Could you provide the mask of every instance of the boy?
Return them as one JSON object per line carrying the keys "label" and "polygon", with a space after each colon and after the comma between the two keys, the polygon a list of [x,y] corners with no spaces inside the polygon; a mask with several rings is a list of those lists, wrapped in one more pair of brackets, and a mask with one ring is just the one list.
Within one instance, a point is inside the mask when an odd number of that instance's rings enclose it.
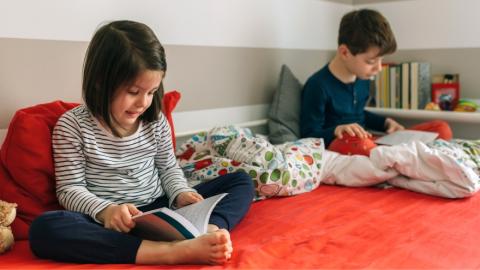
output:
{"label": "boy", "polygon": [[[369,95],[370,78],[381,71],[383,56],[394,53],[397,47],[395,37],[386,18],[375,10],[363,9],[352,11],[343,16],[340,24],[337,51],[333,60],[309,78],[306,83],[302,92],[301,119],[301,137],[316,137],[323,138],[330,150],[339,152],[343,154],[358,154],[369,155],[370,149],[376,146],[371,135],[365,128],[369,129],[391,133],[405,128],[393,119],[374,114],[365,110],[366,103]],[[409,128],[410,129],[439,132],[439,138],[448,140],[452,138],[452,133],[447,123],[443,121],[432,121]],[[348,147],[337,147],[343,144]]]}

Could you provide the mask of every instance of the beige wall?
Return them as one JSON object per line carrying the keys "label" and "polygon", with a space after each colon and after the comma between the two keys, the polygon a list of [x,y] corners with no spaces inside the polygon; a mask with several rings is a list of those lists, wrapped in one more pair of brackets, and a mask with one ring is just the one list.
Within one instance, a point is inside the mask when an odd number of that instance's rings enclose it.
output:
{"label": "beige wall", "polygon": [[[276,84],[281,64],[288,64],[302,82],[333,55],[333,51],[313,50],[219,47],[166,45],[168,67],[165,85],[167,90],[176,89],[182,93],[182,99],[176,111],[184,111],[243,106],[269,103]],[[0,66],[0,128],[5,128],[15,111],[20,108],[59,99],[66,101],[81,102],[81,70],[87,42],[81,42],[0,38],[0,58],[3,62]]]}
{"label": "beige wall", "polygon": [[166,45],[169,68],[166,80],[166,89],[179,89],[184,96],[176,111],[183,112],[220,108],[268,104],[275,86],[281,64],[287,63],[302,82],[312,73],[325,64],[334,53],[337,27],[341,16],[350,9],[367,7],[378,9],[389,18],[399,42],[399,52],[387,59],[394,61],[430,61],[434,72],[460,73],[463,97],[480,98],[477,86],[480,82],[476,71],[480,56],[480,36],[469,26],[476,25],[480,0],[443,0],[440,6],[436,0],[323,0],[290,0],[286,1],[266,0],[238,0],[230,1],[216,0],[158,1],[140,0],[135,6],[128,0],[109,1],[105,0],[78,2],[74,11],[69,3],[60,1],[7,0],[0,10],[0,97],[0,128],[5,128],[14,111],[19,108],[53,100],[80,101],[81,68],[87,42],[100,22],[116,19],[132,19],[145,22],[150,25]]}
{"label": "beige wall", "polygon": [[[290,66],[299,79],[304,82],[308,76],[326,63],[335,53],[331,50],[314,50],[263,48],[248,48],[166,45],[168,68],[166,81],[166,90],[177,89],[184,95],[176,111],[186,111],[256,105],[269,103],[277,81],[280,67],[284,63]],[[81,102],[81,70],[87,42],[82,42],[0,38],[0,58],[3,62],[0,66],[0,128],[5,128],[14,112],[19,108],[59,99],[67,101]],[[432,63],[432,73],[459,73],[461,80],[461,92],[463,97],[480,99],[478,88],[480,83],[477,66],[480,61],[480,48],[464,48],[460,49],[437,49],[401,50],[386,59],[388,61],[427,61]]]}
{"label": "beige wall", "polygon": [[389,2],[402,1],[412,1],[410,0],[352,0],[352,4],[355,5],[372,4],[385,3]]}

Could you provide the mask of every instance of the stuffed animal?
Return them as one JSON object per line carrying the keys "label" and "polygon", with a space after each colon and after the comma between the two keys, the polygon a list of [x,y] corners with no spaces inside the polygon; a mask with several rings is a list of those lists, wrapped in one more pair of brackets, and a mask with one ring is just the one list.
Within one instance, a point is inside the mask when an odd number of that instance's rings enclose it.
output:
{"label": "stuffed animal", "polygon": [[438,104],[437,104],[433,102],[429,102],[428,105],[427,103],[424,109],[427,110],[439,111],[441,110]]}
{"label": "stuffed animal", "polygon": [[16,210],[17,204],[5,202],[0,200],[0,254],[4,253],[12,247],[14,243],[14,239],[12,231],[10,225],[14,220],[16,215]]}

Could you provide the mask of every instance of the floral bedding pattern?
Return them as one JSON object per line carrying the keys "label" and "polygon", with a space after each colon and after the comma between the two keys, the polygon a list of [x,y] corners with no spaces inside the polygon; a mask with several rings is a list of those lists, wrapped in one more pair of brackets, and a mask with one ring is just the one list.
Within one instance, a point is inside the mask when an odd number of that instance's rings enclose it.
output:
{"label": "floral bedding pattern", "polygon": [[478,177],[480,174],[480,140],[468,140],[454,139],[450,141],[436,140],[427,144],[430,148],[435,149],[455,159],[457,163],[461,164],[473,170]]}
{"label": "floral bedding pattern", "polygon": [[198,133],[178,148],[176,153],[179,164],[192,186],[200,182],[210,180],[224,174],[239,171],[244,171],[252,177],[256,190],[256,200],[262,199],[274,196],[289,196],[311,191],[321,183],[322,159],[324,152],[324,145],[322,139],[309,138],[274,146],[266,138],[253,135],[249,129],[232,126],[213,128],[208,132]]}

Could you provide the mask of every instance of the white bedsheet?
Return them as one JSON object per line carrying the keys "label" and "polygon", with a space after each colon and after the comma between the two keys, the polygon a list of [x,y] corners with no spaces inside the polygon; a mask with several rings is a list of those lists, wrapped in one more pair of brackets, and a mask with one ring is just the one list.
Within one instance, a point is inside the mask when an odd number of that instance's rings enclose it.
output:
{"label": "white bedsheet", "polygon": [[[429,144],[419,142],[412,142],[405,144],[390,147],[386,146],[379,146],[372,150],[370,157],[373,164],[381,170],[394,169],[402,174],[387,181],[392,185],[418,192],[449,198],[461,198],[470,196],[477,192],[480,188],[480,180],[478,172],[478,165],[460,146],[461,142],[456,140],[449,142],[438,140]],[[472,146],[470,150],[475,151]],[[478,159],[477,155],[474,159]]]}

